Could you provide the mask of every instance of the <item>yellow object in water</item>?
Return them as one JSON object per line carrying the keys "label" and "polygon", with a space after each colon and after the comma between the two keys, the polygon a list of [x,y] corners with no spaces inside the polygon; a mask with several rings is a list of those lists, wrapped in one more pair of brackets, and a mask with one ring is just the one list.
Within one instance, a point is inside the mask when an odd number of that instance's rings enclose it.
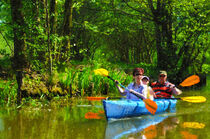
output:
{"label": "yellow object in water", "polygon": [[205,124],[196,122],[184,122],[182,126],[185,128],[191,128],[200,129],[205,127]]}

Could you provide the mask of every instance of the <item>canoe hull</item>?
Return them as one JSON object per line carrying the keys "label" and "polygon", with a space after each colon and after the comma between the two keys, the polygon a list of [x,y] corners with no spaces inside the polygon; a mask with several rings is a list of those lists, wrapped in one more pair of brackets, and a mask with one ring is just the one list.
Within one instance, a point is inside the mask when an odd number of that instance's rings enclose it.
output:
{"label": "canoe hull", "polygon": [[[112,119],[110,118],[118,119],[127,117],[131,117],[143,115],[152,114],[146,109],[145,104],[143,101],[137,101],[122,99],[124,100],[103,100],[104,111],[105,111],[106,116],[107,120]],[[157,103],[158,107],[156,113],[159,113],[164,112],[168,110],[172,110],[175,109],[177,100],[169,99],[156,99],[155,102]]]}

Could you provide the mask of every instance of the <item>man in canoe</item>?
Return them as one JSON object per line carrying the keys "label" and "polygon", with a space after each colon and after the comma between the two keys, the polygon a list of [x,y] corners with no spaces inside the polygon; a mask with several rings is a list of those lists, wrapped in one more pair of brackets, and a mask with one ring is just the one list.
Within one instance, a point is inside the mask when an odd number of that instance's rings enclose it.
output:
{"label": "man in canoe", "polygon": [[151,86],[154,92],[155,92],[156,98],[170,98],[174,96],[172,95],[179,95],[183,92],[182,91],[178,89],[175,85],[167,81],[167,72],[165,71],[160,71],[158,81],[152,83]]}
{"label": "man in canoe", "polygon": [[118,81],[114,81],[116,82],[116,86],[118,89],[118,91],[122,94],[120,95],[126,96],[127,99],[138,100],[139,100],[139,97],[138,97],[132,93],[130,92],[134,91],[138,93],[144,97],[145,98],[147,98],[147,94],[146,96],[143,92],[144,86],[143,88],[142,82],[141,80],[144,73],[144,69],[142,68],[137,68],[133,69],[133,74],[134,82],[130,83],[127,87],[127,89],[123,90],[119,85]]}

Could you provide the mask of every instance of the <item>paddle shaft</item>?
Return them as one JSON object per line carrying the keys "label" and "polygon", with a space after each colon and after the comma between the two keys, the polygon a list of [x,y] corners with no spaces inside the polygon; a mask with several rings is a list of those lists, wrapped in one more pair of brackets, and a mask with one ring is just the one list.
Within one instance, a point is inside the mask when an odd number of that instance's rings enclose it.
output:
{"label": "paddle shaft", "polygon": [[93,100],[97,101],[98,99],[98,101],[106,99],[106,100],[115,99],[121,99],[125,97],[87,97],[85,98],[89,100]]}
{"label": "paddle shaft", "polygon": [[168,99],[177,100],[181,100],[181,98],[154,98],[157,99]]}
{"label": "paddle shaft", "polygon": [[[119,85],[130,92],[131,93],[138,97],[144,99],[142,100],[146,99],[143,95],[133,90],[131,91],[126,87],[120,83],[118,82]],[[108,78],[115,82],[115,80],[109,76],[107,76]]]}

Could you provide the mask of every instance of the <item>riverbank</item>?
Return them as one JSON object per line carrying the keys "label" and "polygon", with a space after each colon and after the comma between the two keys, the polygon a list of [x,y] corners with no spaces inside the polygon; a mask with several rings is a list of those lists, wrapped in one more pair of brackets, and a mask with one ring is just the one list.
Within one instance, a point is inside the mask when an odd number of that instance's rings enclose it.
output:
{"label": "riverbank", "polygon": [[[112,81],[107,78],[102,77],[94,74],[92,70],[103,67],[109,71],[109,75],[123,84],[126,85],[132,81],[132,72],[133,68],[138,67],[142,67],[145,71],[145,75],[150,77],[151,82],[157,80],[157,74],[158,70],[152,65],[143,63],[130,65],[124,63],[112,64],[107,62],[103,63],[93,62],[81,62],[75,61],[69,64],[61,66],[50,75],[47,72],[28,69],[28,70],[23,72],[23,80],[21,90],[23,101],[33,99],[43,99],[48,101],[54,98],[63,96],[66,98],[71,98],[89,96],[102,96],[100,95],[109,96],[116,96],[117,89]],[[11,68],[12,67],[8,65],[4,66],[2,70],[4,74],[0,79],[0,104],[4,105],[8,105],[13,104],[17,101],[17,84],[14,73]],[[170,71],[168,73],[169,75],[168,80],[178,85],[182,80],[180,77],[175,79]],[[183,89],[195,89],[207,81],[201,81],[201,83],[191,88],[180,88]]]}

